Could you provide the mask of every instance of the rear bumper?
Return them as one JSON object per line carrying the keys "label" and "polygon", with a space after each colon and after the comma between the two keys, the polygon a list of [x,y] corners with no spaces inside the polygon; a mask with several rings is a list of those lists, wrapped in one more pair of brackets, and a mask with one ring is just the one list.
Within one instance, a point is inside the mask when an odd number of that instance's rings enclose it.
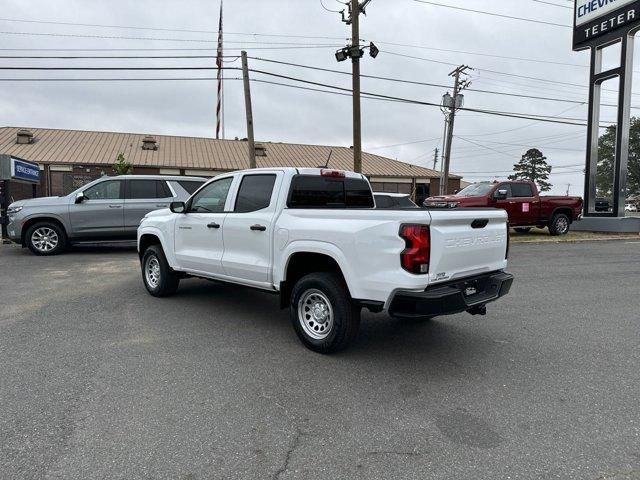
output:
{"label": "rear bumper", "polygon": [[511,274],[500,271],[466,278],[443,284],[439,284],[428,288],[423,292],[398,292],[394,297],[389,308],[389,314],[394,317],[405,318],[426,317],[448,315],[464,312],[484,305],[508,294],[514,278]]}

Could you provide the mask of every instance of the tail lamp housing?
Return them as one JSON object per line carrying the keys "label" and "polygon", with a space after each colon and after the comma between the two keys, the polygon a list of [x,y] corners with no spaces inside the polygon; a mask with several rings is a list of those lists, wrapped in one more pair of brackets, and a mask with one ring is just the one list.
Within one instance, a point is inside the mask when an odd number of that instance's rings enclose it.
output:
{"label": "tail lamp housing", "polygon": [[430,252],[431,246],[429,225],[409,224],[401,225],[399,236],[404,239],[406,243],[406,247],[401,254],[401,264],[403,269],[413,274],[429,274]]}

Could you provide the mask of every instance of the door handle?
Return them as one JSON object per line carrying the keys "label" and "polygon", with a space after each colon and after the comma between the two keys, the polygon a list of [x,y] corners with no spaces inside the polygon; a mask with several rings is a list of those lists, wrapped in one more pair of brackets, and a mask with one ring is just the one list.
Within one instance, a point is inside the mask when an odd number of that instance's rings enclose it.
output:
{"label": "door handle", "polygon": [[255,224],[257,225],[252,225],[250,228],[250,230],[255,231],[266,231],[267,227],[262,225],[259,225]]}
{"label": "door handle", "polygon": [[212,223],[210,223],[206,226],[210,229],[219,229],[221,226],[218,224],[214,222]]}
{"label": "door handle", "polygon": [[164,208],[168,207],[168,205],[162,204],[156,204],[156,207],[160,208]]}
{"label": "door handle", "polygon": [[122,208],[122,206],[120,205],[109,205],[109,208]]}

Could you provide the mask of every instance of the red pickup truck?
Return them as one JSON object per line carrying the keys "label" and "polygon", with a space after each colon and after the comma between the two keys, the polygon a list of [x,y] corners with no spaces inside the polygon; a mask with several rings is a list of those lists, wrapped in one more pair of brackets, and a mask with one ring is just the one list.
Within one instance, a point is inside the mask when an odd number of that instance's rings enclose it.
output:
{"label": "red pickup truck", "polygon": [[517,232],[526,233],[533,227],[543,228],[549,227],[550,234],[554,236],[568,234],[572,222],[582,219],[583,201],[580,197],[556,196],[540,196],[536,184],[530,181],[518,180],[519,181],[481,182],[470,185],[454,195],[431,197],[425,200],[424,206],[433,208],[474,207],[491,207],[504,209],[508,212],[509,223]]}

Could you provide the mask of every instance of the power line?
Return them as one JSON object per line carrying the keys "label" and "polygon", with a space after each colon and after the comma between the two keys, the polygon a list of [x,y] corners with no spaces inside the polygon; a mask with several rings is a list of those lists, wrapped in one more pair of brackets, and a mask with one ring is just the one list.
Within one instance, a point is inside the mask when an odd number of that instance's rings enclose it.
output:
{"label": "power line", "polygon": [[427,139],[407,142],[381,146],[371,147],[367,148],[370,150],[375,150],[391,148],[395,147],[411,145],[430,142],[436,140],[440,140],[441,138],[442,137],[437,137],[435,138]]}
{"label": "power line", "polygon": [[555,3],[547,1],[541,0],[531,0],[535,2],[544,4],[557,7],[568,9],[572,9],[573,8],[565,5],[562,5]]}
{"label": "power line", "polygon": [[[125,51],[216,51],[216,48],[0,48],[0,51],[51,51],[62,52],[66,51],[89,52],[106,51],[104,52]],[[309,44],[301,44],[298,46],[285,46],[263,47],[225,47],[225,51],[232,50],[247,50],[251,51],[260,50],[282,50],[305,49],[331,48],[335,48],[341,45],[328,45],[321,44],[317,45]]]}
{"label": "power line", "polygon": [[[125,40],[161,41],[183,42],[206,43],[217,43],[217,40],[197,39],[173,38],[143,37],[137,37],[113,35],[83,34],[58,33],[46,32],[22,32],[0,31],[0,34],[9,35],[36,36],[80,38],[87,38]],[[225,41],[225,43],[250,44],[292,45],[309,45],[300,43],[288,42],[260,41]],[[335,44],[325,45],[326,46],[336,46]]]}
{"label": "power line", "polygon": [[[585,102],[574,101],[565,99],[537,96],[510,93],[506,92],[500,92],[478,89],[469,88],[468,91],[480,93],[535,99],[571,103],[577,103],[581,104]],[[278,64],[327,72],[344,75],[350,75],[350,73],[337,70],[330,69],[282,61],[257,57],[249,57],[254,60]],[[367,78],[409,84],[432,87],[445,88],[450,88],[450,85],[439,84],[396,78],[362,74],[362,78]]]}
{"label": "power line", "polygon": [[[55,25],[107,28],[154,31],[213,34],[219,33],[213,30],[205,30],[185,29],[154,27],[126,26],[118,25],[101,24],[79,23],[54,21],[34,20],[7,18],[0,18],[1,21],[21,23],[42,24]],[[260,37],[298,38],[311,39],[340,40],[344,39],[341,37],[318,36],[287,34],[276,34],[233,32],[223,32],[227,35],[253,36]]]}
{"label": "power line", "polygon": [[[463,107],[461,110],[480,113],[488,115],[514,118],[535,120],[537,122],[541,122],[579,126],[585,126],[584,119],[542,115],[524,113],[489,110]],[[182,70],[209,70],[214,67],[102,67],[97,68],[93,67],[89,68],[85,67],[62,67],[65,70]],[[326,84],[260,70],[251,69],[252,72],[274,77],[350,93],[351,89]],[[440,105],[435,103],[369,92],[362,92],[368,96],[387,100],[418,105],[436,107],[440,108]],[[20,82],[29,81],[81,81],[89,79],[28,79],[22,78],[10,79],[2,78],[0,81],[16,81]],[[60,70],[61,67],[37,67],[38,70]],[[228,70],[238,70],[238,68],[232,67],[223,67]],[[88,81],[100,81],[100,79],[92,79]],[[16,67],[21,69],[29,67]],[[109,81],[109,79],[104,79],[104,81]]]}
{"label": "power line", "polygon": [[[475,68],[476,71],[491,73],[499,75],[520,78],[554,84],[588,89],[589,87],[585,85],[548,79],[548,78],[535,77],[516,74],[481,68]],[[398,53],[386,50],[381,50],[381,52],[391,55],[400,57],[407,58],[450,66],[455,66],[455,64],[417,56]],[[618,93],[615,90],[607,89],[602,90]],[[640,95],[640,93],[637,93],[633,95]]]}
{"label": "power line", "polygon": [[426,0],[413,0],[416,2],[427,4],[435,6],[458,10],[475,13],[510,19],[524,21],[534,23],[567,28],[572,28],[571,26],[564,24],[560,24],[546,21],[514,16],[507,15],[484,11],[449,5],[442,4]]}

